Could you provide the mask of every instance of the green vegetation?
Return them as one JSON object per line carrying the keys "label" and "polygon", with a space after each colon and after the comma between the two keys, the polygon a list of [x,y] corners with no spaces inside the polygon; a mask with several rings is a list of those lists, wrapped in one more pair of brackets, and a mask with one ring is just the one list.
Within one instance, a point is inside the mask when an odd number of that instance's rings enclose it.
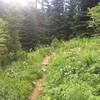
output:
{"label": "green vegetation", "polygon": [[41,100],[91,100],[99,100],[100,98],[100,48],[100,37],[93,37],[95,38],[85,39],[74,39],[66,42],[62,41],[60,42],[56,39],[53,41],[50,48],[45,48],[43,47],[37,48],[35,52],[25,53],[27,52],[20,52],[23,54],[20,54],[20,58],[10,64],[5,66],[6,67],[0,69],[0,100],[27,100],[32,91],[33,87],[35,84],[36,79],[37,79],[41,76],[41,72],[40,67],[44,56],[49,53],[52,52],[52,56],[50,61],[49,64],[48,69],[46,73],[46,78],[44,82],[43,83],[42,89],[40,95],[38,99]]}
{"label": "green vegetation", "polygon": [[89,15],[91,16],[92,20],[91,22],[90,20],[90,27],[94,27],[95,31],[95,32],[100,34],[100,2],[98,5],[90,9],[89,10]]}
{"label": "green vegetation", "polygon": [[6,30],[7,26],[6,28],[7,24],[7,22],[3,21],[3,19],[0,19],[0,65],[1,63],[0,67],[5,60],[6,60],[8,51],[8,46],[9,36],[7,31]]}
{"label": "green vegetation", "polygon": [[52,53],[51,59],[49,63],[48,69],[46,73],[46,77],[44,82],[43,83],[42,89],[39,98],[38,96],[38,100],[99,100],[100,98],[100,41],[100,37],[94,37],[92,38],[74,39],[69,41],[63,42],[65,41],[60,41],[60,42],[56,39],[52,42],[51,47],[47,48],[48,47],[41,47],[36,49],[36,51],[28,53],[24,52],[21,52],[20,57],[15,61],[14,61],[10,64],[0,69],[0,100],[28,100],[29,95],[31,95],[32,90],[36,80],[37,79],[41,77],[41,72],[40,67],[44,56],[50,53]]}
{"label": "green vegetation", "polygon": [[[51,54],[51,59],[48,67],[49,67],[46,73],[46,78],[42,77],[44,80],[41,92],[37,100],[100,100],[100,0],[28,0],[30,1],[26,6],[22,6],[17,3],[21,0],[14,0],[13,3],[9,3],[3,2],[6,0],[0,0],[0,100],[27,100],[31,93],[37,81],[41,76],[45,76],[44,73],[41,73],[41,64],[43,59],[45,55]],[[42,67],[42,71],[45,72],[45,71]]]}
{"label": "green vegetation", "polygon": [[68,41],[70,42],[65,42],[59,43],[54,41],[54,43],[52,43],[52,47],[51,47],[53,52],[52,57],[49,63],[49,67],[46,73],[46,78],[43,84],[43,85],[40,96],[39,95],[39,100],[100,100],[100,37],[94,37],[96,38],[84,39],[75,39]]}
{"label": "green vegetation", "polygon": [[27,53],[23,52],[23,56],[18,59],[18,60],[13,62],[10,64],[6,66],[5,66],[3,70],[0,67],[0,100],[28,100],[29,94],[30,96],[32,91],[36,80],[37,79],[42,76],[41,75],[40,71],[41,69],[40,66],[41,68],[41,63],[43,58],[46,53],[48,53],[48,49],[46,48],[41,48],[37,50],[36,51],[36,52]]}

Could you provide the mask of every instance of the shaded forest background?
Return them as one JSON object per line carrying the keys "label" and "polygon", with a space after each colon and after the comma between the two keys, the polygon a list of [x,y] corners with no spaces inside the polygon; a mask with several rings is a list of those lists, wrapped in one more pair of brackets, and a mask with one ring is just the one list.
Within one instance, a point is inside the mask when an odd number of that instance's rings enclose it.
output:
{"label": "shaded forest background", "polygon": [[[79,37],[83,38],[84,37],[89,37],[99,35],[100,31],[100,5],[98,4],[100,1],[100,0],[41,0],[41,2],[38,1],[40,0],[34,0],[36,1],[35,3],[31,2],[26,6],[24,7],[21,6],[16,4],[17,5],[7,4],[2,1],[4,0],[0,0],[0,64],[2,65],[16,59],[21,55],[23,55],[24,52],[20,52],[23,51],[29,51],[34,50],[36,46],[41,44],[46,46],[50,45],[51,41],[56,38],[59,40],[68,40],[72,38]],[[38,4],[42,5],[41,6],[41,9],[38,8]]]}

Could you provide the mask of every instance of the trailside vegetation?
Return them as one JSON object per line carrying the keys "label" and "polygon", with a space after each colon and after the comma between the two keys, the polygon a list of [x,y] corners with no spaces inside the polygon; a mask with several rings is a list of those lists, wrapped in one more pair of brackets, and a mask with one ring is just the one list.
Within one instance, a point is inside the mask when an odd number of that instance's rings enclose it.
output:
{"label": "trailside vegetation", "polygon": [[0,0],[0,100],[28,100],[31,93],[35,86],[37,80],[42,77],[41,72],[41,64],[44,56],[49,55],[51,57],[47,71],[45,73],[46,78],[45,79],[41,90],[37,100],[100,100],[100,0],[31,0],[26,6],[22,6],[16,3],[5,3],[4,0]]}
{"label": "trailside vegetation", "polygon": [[59,42],[54,41],[52,44],[51,48],[53,52],[52,51],[52,56],[50,61],[49,62],[48,71],[47,69],[45,81],[44,80],[40,95],[37,100],[99,100],[100,98],[100,37],[97,38],[83,39],[74,39],[67,42],[64,42],[64,41],[57,43]]}

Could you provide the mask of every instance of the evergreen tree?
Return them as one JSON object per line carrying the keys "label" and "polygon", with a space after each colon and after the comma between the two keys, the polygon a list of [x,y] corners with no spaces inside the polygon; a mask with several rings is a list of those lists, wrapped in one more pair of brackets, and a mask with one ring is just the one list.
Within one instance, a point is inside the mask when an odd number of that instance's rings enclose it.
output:
{"label": "evergreen tree", "polygon": [[66,0],[67,5],[64,7],[66,7],[65,14],[66,18],[65,19],[66,24],[65,22],[66,35],[66,39],[68,39],[74,37],[74,32],[75,30],[74,29],[76,25],[75,20],[76,22],[76,16],[78,12],[78,6],[77,8],[78,2],[78,0]]}
{"label": "evergreen tree", "polygon": [[[93,29],[89,28],[88,26],[88,22],[90,19],[90,18],[87,14],[89,6],[90,7],[92,7],[96,5],[99,1],[100,0],[70,0],[71,4],[69,5],[71,6],[70,9],[72,9],[74,7],[75,9],[74,10],[75,13],[71,14],[73,13],[69,14],[71,13],[68,14],[72,15],[68,17],[72,20],[72,25],[70,26],[72,30],[73,36],[73,37],[78,36],[90,36],[91,34],[91,30],[93,33]],[[75,6],[75,7],[73,5],[74,2]],[[68,10],[71,12],[74,12],[72,11]],[[70,17],[73,16],[73,18]]]}
{"label": "evergreen tree", "polygon": [[8,31],[10,35],[11,39],[9,40],[11,40],[10,42],[11,46],[10,44],[9,49],[11,52],[15,52],[19,49],[20,49],[19,34],[20,30],[22,26],[23,16],[21,10],[22,10],[20,6],[6,5],[5,10],[4,16],[3,14],[5,20],[8,22]]}
{"label": "evergreen tree", "polygon": [[98,3],[100,2],[100,0],[79,0],[79,5],[78,5],[81,11],[87,11],[87,9],[93,7]]}
{"label": "evergreen tree", "polygon": [[49,11],[48,16],[49,14],[48,19],[49,27],[49,31],[51,34],[52,38],[58,37],[57,38],[59,39],[63,37],[64,37],[64,32],[63,27],[65,19],[64,16],[64,0],[52,0],[51,5],[49,8]]}
{"label": "evergreen tree", "polygon": [[10,37],[7,31],[7,22],[2,19],[0,19],[0,66],[4,64],[6,58],[7,58],[9,51],[9,47],[8,49],[9,45],[8,46],[9,42]]}
{"label": "evergreen tree", "polygon": [[19,31],[20,40],[22,47],[24,50],[28,50],[31,49],[36,45],[37,41],[37,34],[35,28],[36,24],[35,26],[35,22],[34,18],[35,20],[34,13],[34,8],[30,6],[26,7],[28,8],[25,8],[23,13],[24,15],[23,26],[22,24],[23,28],[22,26],[20,33]]}
{"label": "evergreen tree", "polygon": [[91,27],[95,30],[95,34],[96,34],[100,35],[100,2],[98,5],[90,9],[89,10],[88,14],[91,18],[91,20],[89,22],[89,27]]}

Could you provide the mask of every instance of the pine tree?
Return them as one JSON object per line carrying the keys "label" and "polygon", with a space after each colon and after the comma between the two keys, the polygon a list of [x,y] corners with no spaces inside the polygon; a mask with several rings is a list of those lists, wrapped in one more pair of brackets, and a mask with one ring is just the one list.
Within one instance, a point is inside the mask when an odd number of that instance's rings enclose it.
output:
{"label": "pine tree", "polygon": [[2,19],[0,19],[0,66],[4,64],[2,63],[4,63],[6,58],[7,58],[9,51],[8,46],[10,45],[8,45],[10,37],[7,31],[7,22]]}
{"label": "pine tree", "polygon": [[65,22],[64,13],[64,0],[52,0],[51,5],[52,6],[49,6],[48,12],[49,10],[48,15],[48,19],[49,31],[51,35],[52,38],[56,38],[55,37],[59,39],[65,36],[63,35],[65,34],[63,30],[64,20]]}
{"label": "pine tree", "polygon": [[10,41],[11,39],[10,43],[11,45],[9,47],[10,52],[15,52],[21,48],[19,40],[19,32],[22,26],[23,16],[21,10],[22,10],[20,6],[6,5],[5,10],[5,12],[3,16],[4,16],[4,18],[8,23],[8,31],[10,35],[11,38]]}
{"label": "pine tree", "polygon": [[[90,36],[91,34],[91,30],[92,32],[93,34],[93,29],[89,28],[88,26],[88,22],[90,19],[90,18],[87,13],[88,13],[88,9],[90,6],[90,8],[94,6],[99,2],[100,2],[99,0],[76,0],[76,2],[77,6],[76,4],[77,9],[76,14],[73,15],[75,20],[73,22],[73,27],[72,25],[73,32],[73,36]],[[72,5],[71,8],[73,7]]]}
{"label": "pine tree", "polygon": [[20,33],[19,31],[20,40],[22,47],[24,50],[28,50],[31,49],[36,45],[37,41],[37,33],[35,29],[35,25],[36,27],[35,23],[34,10],[35,9],[31,6],[29,6],[25,9],[24,9],[23,15],[24,14],[23,26],[22,24],[23,28],[22,26]]}

